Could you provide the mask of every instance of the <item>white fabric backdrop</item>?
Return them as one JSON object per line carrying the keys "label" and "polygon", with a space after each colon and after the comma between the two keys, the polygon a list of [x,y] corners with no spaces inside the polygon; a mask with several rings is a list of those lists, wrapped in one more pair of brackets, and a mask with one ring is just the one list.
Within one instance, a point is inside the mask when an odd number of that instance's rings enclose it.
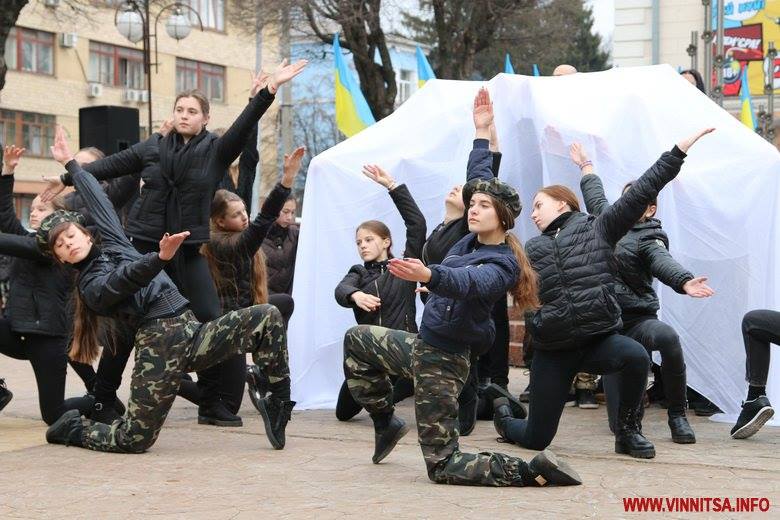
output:
{"label": "white fabric backdrop", "polygon": [[[636,178],[663,153],[682,138],[705,126],[718,127],[692,149],[679,177],[663,191],[659,201],[659,215],[669,236],[673,255],[694,273],[708,275],[717,295],[709,300],[695,300],[661,287],[662,318],[680,332],[688,367],[689,383],[729,413],[736,413],[746,390],[740,323],[745,311],[756,308],[778,309],[780,287],[775,268],[780,247],[778,240],[780,153],[690,85],[669,66],[652,66],[559,77],[532,77],[500,74],[487,83],[493,99],[503,159],[499,176],[519,189],[525,207],[515,229],[522,241],[539,233],[530,220],[530,202],[537,188],[559,182],[579,192],[579,170],[568,158],[567,146],[574,140],[582,141],[602,178],[610,200],[615,200],[624,182]],[[342,342],[344,331],[355,323],[352,312],[335,304],[333,290],[350,266],[360,262],[354,243],[355,226],[366,219],[380,219],[390,226],[395,241],[394,252],[403,251],[404,226],[386,191],[360,174],[362,163],[383,165],[399,183],[406,183],[427,219],[429,232],[443,217],[443,198],[452,185],[462,183],[474,132],[470,109],[480,82],[431,80],[392,115],[316,157],[309,166],[293,295],[297,304],[289,335],[293,396],[301,408],[332,408],[342,379]],[[770,398],[780,404],[780,365],[775,354],[770,375]]]}

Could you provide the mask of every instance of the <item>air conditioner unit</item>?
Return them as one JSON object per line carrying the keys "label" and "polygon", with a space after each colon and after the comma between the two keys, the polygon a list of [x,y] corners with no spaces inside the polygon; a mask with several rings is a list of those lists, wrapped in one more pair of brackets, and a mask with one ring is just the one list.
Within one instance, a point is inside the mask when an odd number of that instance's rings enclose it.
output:
{"label": "air conditioner unit", "polygon": [[66,48],[72,48],[76,46],[78,39],[78,34],[74,32],[70,33],[62,33],[60,36],[60,43],[61,47]]}
{"label": "air conditioner unit", "polygon": [[103,92],[103,85],[99,83],[88,83],[88,89],[87,96],[91,98],[95,98],[101,96]]}
{"label": "air conditioner unit", "polygon": [[60,0],[44,0],[43,2],[45,7],[55,8],[59,6],[60,4]]}
{"label": "air conditioner unit", "polygon": [[140,90],[142,91],[137,91],[139,95],[139,102],[142,103],[148,103],[149,101],[149,92],[146,90]]}
{"label": "air conditioner unit", "polygon": [[139,102],[139,93],[137,90],[129,89],[124,89],[122,99],[125,102]]}

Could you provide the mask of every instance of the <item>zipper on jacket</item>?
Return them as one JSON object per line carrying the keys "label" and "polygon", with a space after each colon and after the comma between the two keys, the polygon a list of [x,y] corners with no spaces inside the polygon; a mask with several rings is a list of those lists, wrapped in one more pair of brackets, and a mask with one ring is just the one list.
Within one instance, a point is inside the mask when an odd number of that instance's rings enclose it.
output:
{"label": "zipper on jacket", "polygon": [[379,292],[378,282],[377,280],[379,279],[375,279],[374,282],[377,295],[378,296],[376,297],[380,299],[379,320],[379,326],[382,326],[382,313],[381,298]]}
{"label": "zipper on jacket", "polygon": [[574,311],[574,307],[568,287],[565,282],[565,279],[563,273],[563,269],[559,261],[560,257],[559,250],[556,239],[560,231],[560,227],[553,238],[554,256],[556,268],[558,271],[559,276],[561,280],[561,287],[566,299],[569,309],[574,330],[575,336],[579,336],[579,332],[577,324],[576,315]]}

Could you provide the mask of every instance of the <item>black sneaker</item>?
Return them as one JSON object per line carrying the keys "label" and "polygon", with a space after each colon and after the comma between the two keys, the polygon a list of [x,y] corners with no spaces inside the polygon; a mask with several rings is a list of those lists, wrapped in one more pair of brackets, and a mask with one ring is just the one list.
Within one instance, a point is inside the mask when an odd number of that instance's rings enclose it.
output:
{"label": "black sneaker", "polygon": [[694,412],[696,416],[702,416],[707,417],[723,412],[720,408],[710,401],[707,401],[699,403],[694,407]]}
{"label": "black sneaker", "polygon": [[13,394],[7,387],[4,379],[0,379],[0,411],[6,407],[8,403],[12,400]]}
{"label": "black sneaker", "polygon": [[742,405],[742,410],[735,425],[730,432],[733,439],[746,439],[757,433],[764,424],[774,416],[774,410],[766,396],[759,396],[758,398],[748,401],[744,401]]}
{"label": "black sneaker", "polygon": [[220,399],[212,403],[202,404],[198,406],[198,424],[214,425],[224,427],[240,427],[243,425],[241,417],[230,412]]}
{"label": "black sneaker", "polygon": [[511,442],[506,435],[506,423],[513,418],[509,401],[503,397],[493,400],[494,418],[493,416],[494,427],[499,436],[499,440],[502,442]]}
{"label": "black sneaker", "polygon": [[76,446],[83,447],[83,426],[79,410],[70,410],[65,413],[47,429],[46,436],[47,443],[58,444],[62,444],[66,446],[72,445]]}
{"label": "black sneaker", "polygon": [[596,399],[595,393],[593,390],[581,389],[577,389],[575,393],[576,393],[577,406],[581,409],[597,409],[599,405]]}
{"label": "black sneaker", "polygon": [[246,381],[247,385],[247,392],[253,405],[260,413],[260,407],[259,403],[268,393],[269,382],[267,378],[256,365],[247,365]]}
{"label": "black sneaker", "polygon": [[495,403],[495,400],[501,398],[506,398],[511,409],[513,417],[517,419],[525,419],[527,416],[527,411],[524,405],[505,388],[495,383],[491,383],[483,390],[484,394],[487,398]]}
{"label": "black sneaker", "polygon": [[291,412],[297,402],[287,400],[283,401],[277,398],[272,394],[260,400],[258,408],[263,419],[266,434],[274,449],[280,450],[284,448],[286,442],[285,431],[287,423],[291,420]]}
{"label": "black sneaker", "polygon": [[582,480],[578,473],[565,462],[559,460],[549,449],[545,449],[531,460],[528,465],[528,469],[529,475],[526,475],[524,480],[532,485],[541,487],[546,486],[558,486],[581,485]]}
{"label": "black sneaker", "polygon": [[397,416],[393,415],[386,427],[380,429],[375,427],[375,450],[371,460],[375,464],[380,463],[394,448],[403,436],[407,434],[409,429],[405,422]]}

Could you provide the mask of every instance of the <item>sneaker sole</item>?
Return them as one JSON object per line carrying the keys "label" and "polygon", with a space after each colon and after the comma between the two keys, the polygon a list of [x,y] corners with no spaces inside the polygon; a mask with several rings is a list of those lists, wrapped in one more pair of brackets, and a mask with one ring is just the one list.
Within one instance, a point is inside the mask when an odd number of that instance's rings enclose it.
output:
{"label": "sneaker sole", "polygon": [[774,414],[774,409],[770,406],[762,408],[751,420],[738,430],[731,434],[732,439],[745,439],[750,437],[759,431],[764,424],[772,418]]}
{"label": "sneaker sole", "polygon": [[209,417],[202,416],[198,416],[198,424],[205,425],[213,425],[223,427],[242,427],[243,425],[242,420],[234,421],[225,421]]}
{"label": "sneaker sole", "polygon": [[615,452],[619,454],[625,454],[630,456],[634,458],[649,459],[655,457],[655,450],[654,448],[642,450],[632,450],[625,448],[620,444],[616,442],[615,447]]}
{"label": "sneaker sole", "polygon": [[277,450],[280,450],[284,448],[284,444],[273,434],[273,430],[271,424],[270,417],[266,408],[265,404],[265,400],[260,400],[258,404],[258,410],[263,420],[266,435],[273,448]]}
{"label": "sneaker sole", "polygon": [[584,404],[578,404],[577,406],[581,409],[598,409],[600,404],[596,403],[586,403]]}
{"label": "sneaker sole", "polygon": [[255,408],[259,413],[262,413],[259,403],[262,399],[264,397],[260,395],[259,392],[250,390],[251,389],[247,388],[247,392],[251,402]]}
{"label": "sneaker sole", "polygon": [[492,383],[486,387],[485,394],[489,401],[491,402],[498,398],[504,397],[509,401],[509,405],[512,412],[513,417],[517,419],[523,419],[527,418],[527,411],[524,405],[519,400],[506,390],[496,384]]}
{"label": "sneaker sole", "polygon": [[386,457],[390,454],[400,440],[402,438],[408,433],[409,429],[408,425],[404,424],[398,431],[392,442],[378,455],[371,458],[374,464],[378,464]]}
{"label": "sneaker sole", "polygon": [[674,443],[681,444],[695,444],[696,440],[695,436],[672,436],[672,439]]}
{"label": "sneaker sole", "polygon": [[572,485],[582,485],[582,480],[578,473],[567,463],[558,460],[556,455],[551,451],[546,449],[534,458],[536,462],[534,469],[536,470],[543,469],[551,478],[552,480],[539,476],[545,480],[544,485],[537,479],[537,483],[543,486],[547,484],[563,486]]}

